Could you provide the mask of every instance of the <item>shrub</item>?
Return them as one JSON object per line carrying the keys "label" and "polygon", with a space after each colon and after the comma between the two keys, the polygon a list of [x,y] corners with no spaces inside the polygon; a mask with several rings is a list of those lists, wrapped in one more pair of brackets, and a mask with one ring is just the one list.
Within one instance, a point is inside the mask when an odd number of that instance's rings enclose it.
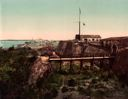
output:
{"label": "shrub", "polygon": [[68,86],[74,87],[76,85],[76,81],[75,80],[71,78],[71,79],[68,80]]}
{"label": "shrub", "polygon": [[65,85],[64,88],[63,86],[61,90],[63,93],[68,91],[68,89]]}

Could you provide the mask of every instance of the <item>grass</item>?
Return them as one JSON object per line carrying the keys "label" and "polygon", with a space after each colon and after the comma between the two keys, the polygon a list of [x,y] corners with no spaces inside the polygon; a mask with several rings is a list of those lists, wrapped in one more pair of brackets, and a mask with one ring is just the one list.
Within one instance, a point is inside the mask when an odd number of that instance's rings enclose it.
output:
{"label": "grass", "polygon": [[[116,78],[116,74],[115,76],[112,71],[105,71],[102,69],[98,70],[98,73],[96,70],[90,69],[84,70],[80,73],[74,72],[76,73],[70,73],[63,68],[64,69],[60,72],[57,72],[57,75],[59,76],[55,76],[58,78],[54,78],[56,79],[61,78],[62,80],[64,76],[65,77],[68,79],[66,80],[70,79],[74,79],[77,83],[77,89],[76,91],[80,92],[78,93],[86,96],[90,96],[95,98],[93,99],[104,99],[106,97],[113,97],[114,95],[113,90],[114,92],[119,89],[120,89],[121,86],[120,85],[117,76]],[[91,85],[87,86],[84,85],[86,80],[91,80],[90,84]],[[75,66],[80,67],[76,65],[73,65],[73,66],[75,70]],[[122,93],[127,93],[127,90],[126,90]],[[65,66],[67,70],[69,69],[67,69],[69,65],[67,66]],[[123,91],[123,89],[122,89],[118,91]],[[61,83],[55,82],[59,84]],[[58,81],[60,80],[56,80]],[[66,91],[68,91],[67,89]],[[54,83],[54,80],[53,81]]]}
{"label": "grass", "polygon": [[[32,63],[27,57],[28,54],[31,54],[31,51],[26,49],[22,49],[18,50],[11,49],[10,51],[0,51],[0,81],[3,81],[7,87],[8,88],[4,88],[4,90],[9,90],[7,93],[15,91],[15,88],[19,88],[17,89],[21,91],[16,91],[17,93],[22,95],[22,99],[23,97],[23,96],[28,99],[42,99],[39,97],[43,97],[44,95],[44,99],[47,96],[54,97],[58,94],[58,90],[64,85],[68,86],[63,90],[68,92],[70,90],[67,90],[69,86],[67,85],[67,81],[70,79],[73,79],[76,83],[76,85],[71,87],[76,87],[78,88],[74,90],[78,91],[81,94],[86,96],[97,97],[97,99],[100,97],[104,98],[105,97],[112,96],[113,93],[111,92],[114,90],[121,91],[126,95],[128,96],[127,92],[128,92],[127,88],[123,89],[122,90],[121,85],[117,78],[113,73],[112,71],[106,71],[102,69],[98,70],[93,68],[85,68],[79,72],[81,66],[73,64],[73,72],[69,72],[69,69],[70,65],[68,64],[62,65],[62,69],[60,71],[60,64],[58,63],[53,63],[54,71],[48,78],[46,78],[40,87],[40,89],[36,88],[30,88],[26,87],[26,81],[27,83],[29,73]],[[106,88],[108,87],[106,86],[111,86],[113,89]],[[84,83],[89,83],[89,85],[88,85]],[[90,82],[86,82],[89,80],[90,80]]]}

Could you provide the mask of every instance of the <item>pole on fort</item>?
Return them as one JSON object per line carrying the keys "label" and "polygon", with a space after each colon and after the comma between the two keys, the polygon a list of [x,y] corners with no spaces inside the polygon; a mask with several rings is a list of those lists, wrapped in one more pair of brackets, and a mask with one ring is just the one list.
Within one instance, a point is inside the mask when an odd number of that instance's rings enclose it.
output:
{"label": "pole on fort", "polygon": [[81,13],[81,9],[79,7],[79,40],[81,40],[80,33],[81,35],[81,16],[80,18]]}

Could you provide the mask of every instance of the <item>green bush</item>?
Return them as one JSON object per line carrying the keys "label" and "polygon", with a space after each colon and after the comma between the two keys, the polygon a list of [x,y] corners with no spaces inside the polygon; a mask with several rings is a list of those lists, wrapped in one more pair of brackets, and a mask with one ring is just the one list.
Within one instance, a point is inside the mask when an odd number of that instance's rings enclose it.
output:
{"label": "green bush", "polygon": [[78,89],[77,89],[80,94],[90,96],[91,95],[91,91],[90,88],[86,88],[79,86],[78,85]]}

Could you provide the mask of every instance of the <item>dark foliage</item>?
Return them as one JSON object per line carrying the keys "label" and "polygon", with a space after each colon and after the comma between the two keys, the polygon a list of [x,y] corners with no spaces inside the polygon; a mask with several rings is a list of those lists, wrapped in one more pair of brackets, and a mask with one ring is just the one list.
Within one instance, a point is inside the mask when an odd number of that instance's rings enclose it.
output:
{"label": "dark foliage", "polygon": [[22,49],[14,49],[14,47],[12,47],[7,50],[5,50],[1,49],[0,52],[0,87],[1,97],[3,97],[3,99],[16,99],[16,98],[20,99],[21,96],[23,92],[26,92],[23,90],[26,90],[25,87],[27,84],[28,77],[29,75],[30,67],[35,59],[35,56],[31,58],[27,57],[31,54],[32,55],[38,54],[36,52],[30,49],[20,48]]}

